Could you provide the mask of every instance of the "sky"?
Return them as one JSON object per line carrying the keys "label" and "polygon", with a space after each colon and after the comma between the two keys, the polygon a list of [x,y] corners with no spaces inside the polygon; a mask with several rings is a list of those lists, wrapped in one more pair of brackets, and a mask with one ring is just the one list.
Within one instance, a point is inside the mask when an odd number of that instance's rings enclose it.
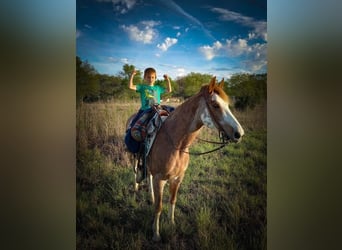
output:
{"label": "sky", "polygon": [[157,79],[163,80],[163,74],[167,74],[173,79],[184,76],[192,72],[212,75],[218,78],[229,78],[236,73],[267,73],[267,0],[186,0],[146,0],[76,0],[76,54],[84,61],[88,61],[100,74],[116,75],[122,70],[124,64],[134,65],[136,69],[142,71],[149,66],[157,70]]}

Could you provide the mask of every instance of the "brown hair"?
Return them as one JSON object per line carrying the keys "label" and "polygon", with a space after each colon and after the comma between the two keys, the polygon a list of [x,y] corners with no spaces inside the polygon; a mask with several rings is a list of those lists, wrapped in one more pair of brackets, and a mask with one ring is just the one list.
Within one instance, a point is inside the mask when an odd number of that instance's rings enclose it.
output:
{"label": "brown hair", "polygon": [[156,74],[156,70],[153,68],[146,68],[144,72],[144,76],[148,74],[154,73],[155,74]]}

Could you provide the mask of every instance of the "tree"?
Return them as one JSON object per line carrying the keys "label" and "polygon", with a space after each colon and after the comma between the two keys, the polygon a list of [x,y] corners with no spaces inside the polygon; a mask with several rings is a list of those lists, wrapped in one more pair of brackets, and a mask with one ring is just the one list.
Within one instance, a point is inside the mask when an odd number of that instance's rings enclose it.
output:
{"label": "tree", "polygon": [[236,74],[231,77],[228,83],[227,91],[235,100],[234,107],[240,110],[244,110],[249,107],[250,108],[254,108],[256,104],[260,103],[267,98],[267,74],[249,74],[243,73],[241,74]]}
{"label": "tree", "polygon": [[[124,64],[121,73],[120,71],[121,83],[121,88],[120,96],[117,98],[126,99],[137,99],[140,97],[139,96],[136,92],[129,89],[128,86],[129,79],[132,73],[135,69],[136,68],[134,65]],[[141,76],[142,74],[140,70],[137,70],[137,74],[135,75],[133,80],[135,84],[140,83],[142,82],[142,78]]]}
{"label": "tree", "polygon": [[[132,73],[135,69],[135,66],[134,65],[124,64],[123,67],[123,71],[120,72],[120,74],[123,78],[128,80]],[[142,73],[141,74],[140,70],[137,70],[137,73],[134,78],[139,81],[141,81],[141,77]]]}
{"label": "tree", "polygon": [[[76,60],[76,90],[77,102],[82,101],[91,102],[101,100],[109,100],[113,98],[120,99],[139,99],[139,95],[128,88],[128,81],[135,67],[134,65],[124,64],[121,72],[116,76],[99,74],[92,65],[85,61],[83,62],[77,55]],[[234,101],[234,107],[241,110],[248,108],[253,108],[259,103],[266,100],[267,96],[267,74],[258,74],[236,73],[226,83],[224,87],[225,91],[231,96]],[[203,84],[208,84],[213,76],[208,74],[204,74],[191,72],[191,73],[174,81],[170,78],[173,91],[169,94],[162,96],[165,98],[173,96],[187,98],[197,93]],[[134,78],[134,84],[142,83],[142,72],[138,70]],[[160,85],[166,88],[166,82],[160,79],[155,82],[156,85]]]}
{"label": "tree", "polygon": [[191,72],[191,73],[184,77],[180,78],[177,80],[179,92],[178,95],[187,98],[197,93],[201,87],[202,85],[207,84],[209,83],[212,77],[212,75]]}
{"label": "tree", "polygon": [[76,60],[76,94],[77,102],[82,101],[95,101],[99,99],[99,93],[100,87],[98,79],[98,74],[94,67],[86,61],[84,63],[77,55]]}
{"label": "tree", "polygon": [[101,100],[109,100],[116,97],[119,97],[122,91],[122,87],[121,83],[122,79],[119,77],[118,76],[102,75],[99,74],[98,76],[100,87],[100,95],[99,95]]}

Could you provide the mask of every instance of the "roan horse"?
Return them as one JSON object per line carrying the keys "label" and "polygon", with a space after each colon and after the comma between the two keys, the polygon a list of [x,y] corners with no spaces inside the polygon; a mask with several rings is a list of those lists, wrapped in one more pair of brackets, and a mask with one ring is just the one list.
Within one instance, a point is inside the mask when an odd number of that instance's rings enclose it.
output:
{"label": "roan horse", "polygon": [[[162,201],[164,185],[169,181],[170,201],[169,218],[174,225],[174,215],[177,193],[189,163],[189,147],[199,133],[202,126],[204,125],[210,128],[215,128],[225,135],[228,140],[234,142],[239,142],[244,134],[244,130],[229,109],[227,94],[223,91],[223,80],[217,85],[216,80],[214,76],[209,85],[203,86],[199,92],[180,105],[170,114],[161,127],[155,139],[154,143],[146,160],[149,179],[152,202],[155,206],[155,212],[153,226],[153,240],[158,241],[161,239],[159,231],[159,220],[162,209]],[[138,185],[135,180],[135,189],[138,190]]]}

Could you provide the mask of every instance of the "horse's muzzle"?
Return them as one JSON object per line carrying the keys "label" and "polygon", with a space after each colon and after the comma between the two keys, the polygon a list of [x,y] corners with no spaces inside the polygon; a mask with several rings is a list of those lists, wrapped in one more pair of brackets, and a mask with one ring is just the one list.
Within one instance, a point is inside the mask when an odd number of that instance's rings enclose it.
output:
{"label": "horse's muzzle", "polygon": [[220,131],[220,138],[223,143],[235,142],[236,143],[240,141],[242,136],[241,135],[239,132],[234,132],[233,136],[235,137],[232,138],[227,134],[223,131]]}

